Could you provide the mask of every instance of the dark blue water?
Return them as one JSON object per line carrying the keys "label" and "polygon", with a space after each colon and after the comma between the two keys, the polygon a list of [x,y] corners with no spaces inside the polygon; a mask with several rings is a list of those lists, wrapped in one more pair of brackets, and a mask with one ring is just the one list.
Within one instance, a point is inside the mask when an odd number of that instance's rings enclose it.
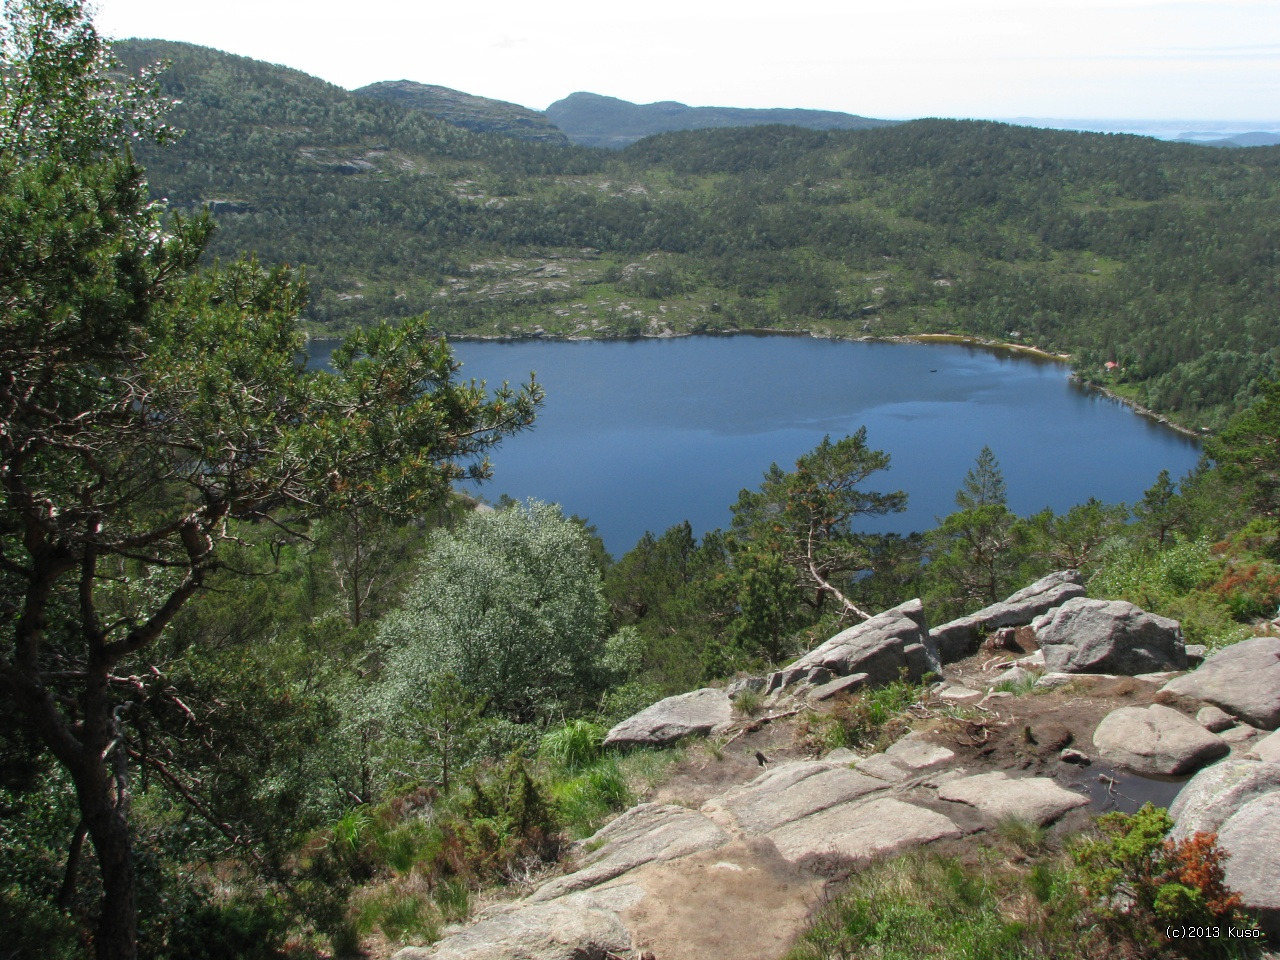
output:
{"label": "dark blue water", "polygon": [[869,489],[908,491],[908,512],[868,523],[864,530],[925,530],[954,508],[954,494],[984,444],[990,446],[1002,465],[1012,510],[1024,515],[1049,506],[1060,512],[1093,496],[1107,502],[1135,502],[1164,467],[1177,479],[1194,466],[1199,454],[1197,442],[1134,414],[1118,403],[1072,384],[1063,365],[965,346],[829,341],[792,336],[707,336],[664,340],[465,342],[454,344],[464,377],[497,383],[525,381],[532,370],[548,395],[534,428],[492,451],[493,479],[480,492],[491,501],[503,494],[555,502],[595,524],[611,553],[625,553],[647,529],[658,533],[687,518],[698,533],[727,525],[740,489],[756,487],[772,461],[786,468],[828,434],[835,439],[866,425],[869,444],[892,454],[891,469],[866,481]]}

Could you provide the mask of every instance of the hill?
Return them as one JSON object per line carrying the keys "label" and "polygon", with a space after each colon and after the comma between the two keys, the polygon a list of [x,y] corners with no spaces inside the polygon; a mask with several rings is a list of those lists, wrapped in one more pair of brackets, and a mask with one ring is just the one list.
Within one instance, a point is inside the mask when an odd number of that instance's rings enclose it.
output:
{"label": "hill", "polygon": [[417,110],[351,93],[304,74],[190,45],[130,41],[118,51],[131,66],[168,58],[163,90],[180,101],[170,119],[188,134],[166,149],[138,148],[156,193],[179,212],[213,208],[220,227],[210,253],[225,258],[249,249],[265,261],[307,266],[311,289],[310,328],[331,333],[378,318],[430,312],[437,329],[456,335],[637,336],[762,328],[861,338],[947,332],[1069,353],[1079,375],[1193,426],[1213,426],[1250,400],[1255,379],[1280,370],[1280,149],[1213,150],[1137,137],[1044,130],[973,121],[925,120],[850,132],[773,126],[664,133],[617,152],[529,142],[451,125]]}
{"label": "hill", "polygon": [[802,109],[751,109],[720,107],[692,107],[681,103],[669,101],[641,105],[615,98],[584,92],[577,92],[549,106],[546,113],[550,120],[574,142],[580,145],[619,149],[653,134],[678,131],[780,124],[818,130],[857,130],[889,125],[892,121],[876,120],[839,112]]}
{"label": "hill", "polygon": [[496,133],[531,141],[567,145],[569,140],[545,115],[516,104],[480,97],[445,87],[402,80],[380,82],[357,89],[356,94],[423,111],[439,119],[478,132]]}

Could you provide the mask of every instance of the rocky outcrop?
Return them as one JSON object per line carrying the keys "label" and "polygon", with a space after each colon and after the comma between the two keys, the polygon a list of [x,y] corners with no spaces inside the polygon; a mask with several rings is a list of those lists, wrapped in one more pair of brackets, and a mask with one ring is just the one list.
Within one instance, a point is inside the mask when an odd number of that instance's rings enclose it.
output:
{"label": "rocky outcrop", "polygon": [[702,812],[714,820],[731,824],[736,829],[765,834],[786,824],[826,809],[855,800],[885,787],[885,781],[853,771],[847,764],[815,761],[798,761],[782,765],[765,773],[750,783],[730,790],[703,806]]}
{"label": "rocky outcrop", "polygon": [[732,720],[732,709],[729,695],[724,689],[704,688],[689,693],[667,698],[654,704],[613,727],[606,736],[604,744],[622,746],[626,745],[659,746],[668,745],[688,736],[705,735]]}
{"label": "rocky outcrop", "polygon": [[1276,731],[1253,745],[1245,756],[1250,759],[1254,759],[1269,763],[1280,763],[1280,731]]}
{"label": "rocky outcrop", "polygon": [[1130,707],[1120,708],[1107,715],[1094,732],[1093,741],[1101,756],[1108,761],[1125,767],[1139,774],[1169,776],[1193,772],[1230,752],[1230,745],[1178,711],[1158,704],[1153,704],[1146,708]]}
{"label": "rocky outcrop", "polygon": [[910,733],[899,740],[882,753],[873,755],[857,762],[857,771],[887,782],[896,783],[909,779],[921,773],[947,765],[955,759],[955,753],[948,748],[932,743]]}
{"label": "rocky outcrop", "polygon": [[702,814],[679,806],[644,803],[630,809],[596,833],[587,846],[592,849],[583,859],[575,872],[551,881],[539,888],[529,899],[534,902],[548,901],[610,881],[643,865],[675,859],[720,846],[730,840],[727,833]]}
{"label": "rocky outcrop", "polygon": [[1222,825],[1218,838],[1219,845],[1228,855],[1225,870],[1225,884],[1241,896],[1243,906],[1258,917],[1260,927],[1273,938],[1280,937],[1280,855],[1280,791],[1275,791],[1246,803]]}
{"label": "rocky outcrop", "polygon": [[1071,810],[1089,804],[1088,798],[1059,786],[1050,779],[1041,777],[1014,779],[1001,771],[960,778],[939,786],[938,795],[941,799],[973,806],[988,818],[995,821],[1014,818],[1043,826],[1053,822]]}
{"label": "rocky outcrop", "polygon": [[1280,724],[1280,636],[1250,638],[1212,653],[1195,671],[1170,681],[1162,689],[1162,693],[1204,701],[1217,706],[1234,716],[1264,730],[1275,730]]}
{"label": "rocky outcrop", "polygon": [[1106,601],[1077,597],[1068,601],[1036,623],[1036,634],[1044,654],[1046,671],[1052,673],[1104,673],[1134,676],[1158,671],[1186,669],[1187,663],[1179,622],[1145,612],[1127,601]]}
{"label": "rocky outcrop", "polygon": [[631,952],[633,945],[629,932],[618,914],[610,910],[588,908],[581,905],[561,902],[526,906],[484,919],[448,939],[434,948],[407,947],[395,954],[393,960],[548,960],[600,960]]}
{"label": "rocky outcrop", "polygon": [[946,816],[929,809],[891,797],[878,797],[858,803],[836,806],[790,823],[768,833],[782,855],[793,862],[801,862],[819,857],[856,861],[892,855],[910,847],[962,835],[960,829]]}
{"label": "rocky outcrop", "polygon": [[1186,838],[1197,832],[1218,832],[1224,823],[1246,804],[1257,798],[1280,790],[1280,763],[1271,763],[1233,756],[1201,771],[1185,785],[1169,807],[1169,812],[1176,822],[1172,834],[1175,838]]}
{"label": "rocky outcrop", "polygon": [[943,663],[950,663],[968,656],[977,651],[984,637],[1003,627],[1028,625],[1037,617],[1076,597],[1082,597],[1085,592],[1079,571],[1069,570],[1049,574],[1003,601],[989,606],[972,614],[934,628],[930,633]]}
{"label": "rocky outcrop", "polygon": [[860,673],[867,674],[867,684],[881,685],[893,682],[904,676],[914,681],[940,668],[936,650],[928,635],[922,603],[916,599],[895,607],[835,635],[787,667],[768,676],[763,688],[766,693],[787,689],[801,683],[823,684],[835,678]]}

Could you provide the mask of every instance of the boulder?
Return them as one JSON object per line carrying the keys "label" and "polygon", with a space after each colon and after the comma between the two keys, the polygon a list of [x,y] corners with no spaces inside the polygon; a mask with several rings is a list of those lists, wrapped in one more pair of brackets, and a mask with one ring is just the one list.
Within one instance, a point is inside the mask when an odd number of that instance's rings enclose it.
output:
{"label": "boulder", "polygon": [[610,730],[603,742],[607,745],[632,745],[663,746],[693,735],[705,735],[722,725],[726,725],[732,720],[732,706],[727,690],[712,688],[704,688],[686,694],[670,697],[656,703],[618,724]]}
{"label": "boulder", "polygon": [[768,834],[781,854],[794,863],[817,857],[833,857],[856,861],[895,854],[913,846],[962,835],[960,829],[947,817],[931,810],[890,797],[878,797],[861,802],[838,805],[785,825]]}
{"label": "boulder", "polygon": [[1196,715],[1196,721],[1207,730],[1213,733],[1220,733],[1236,725],[1236,719],[1216,706],[1209,705],[1198,711]]}
{"label": "boulder", "polygon": [[1003,770],[952,780],[939,788],[938,795],[941,799],[973,806],[989,820],[995,822],[1006,819],[1015,818],[1042,826],[1053,822],[1072,809],[1088,805],[1088,798],[1058,785],[1048,778],[1036,777],[1011,779]]}
{"label": "boulder", "polygon": [[1276,731],[1253,745],[1245,756],[1249,758],[1269,763],[1280,763],[1280,731]]}
{"label": "boulder", "polygon": [[843,677],[858,673],[867,674],[869,684],[884,685],[900,679],[904,674],[913,681],[941,668],[926,629],[922,603],[916,599],[895,607],[835,635],[787,667],[770,675],[765,687],[766,692],[781,690],[802,682],[821,683],[833,677]]}
{"label": "boulder", "polygon": [[984,636],[992,634],[1003,627],[1029,625],[1035,618],[1073,598],[1084,596],[1081,574],[1073,569],[1049,574],[1001,602],[993,604],[974,613],[934,628],[930,633],[943,663],[949,663],[965,658],[978,650]]}
{"label": "boulder", "polygon": [[1273,730],[1280,726],[1280,637],[1264,636],[1242,641],[1219,650],[1211,655],[1194,671],[1167,683],[1162,689],[1164,693],[1206,701],[1251,724],[1266,730]]}
{"label": "boulder", "polygon": [[1230,752],[1229,745],[1178,711],[1159,704],[1153,704],[1146,708],[1132,707],[1119,708],[1107,715],[1094,732],[1093,741],[1101,756],[1108,761],[1145,775],[1169,776],[1192,772]]}
{"label": "boulder", "polygon": [[395,954],[392,960],[509,960],[516,957],[526,960],[605,960],[610,956],[630,955],[633,949],[631,937],[618,914],[610,910],[594,909],[567,903],[548,903],[522,906],[482,920],[430,948],[406,947]]}
{"label": "boulder", "polygon": [[702,813],[723,823],[723,817],[728,816],[736,828],[754,833],[763,833],[833,806],[851,801],[887,787],[885,781],[853,771],[845,762],[796,761],[778,766],[745,785],[733,788],[702,806]]}
{"label": "boulder", "polygon": [[856,673],[845,677],[840,677],[812,688],[807,693],[807,698],[811,701],[823,701],[843,693],[851,693],[865,686],[869,679],[869,675],[865,673]]}
{"label": "boulder", "polygon": [[730,839],[728,834],[708,818],[699,813],[680,806],[643,803],[625,812],[586,841],[581,848],[586,851],[576,872],[550,880],[528,897],[531,902],[548,901],[604,883],[646,864],[671,860],[721,846]]}
{"label": "boulder", "polygon": [[1280,790],[1252,800],[1243,806],[1223,824],[1218,837],[1219,846],[1229,855],[1225,867],[1225,884],[1240,895],[1245,908],[1257,915],[1260,927],[1272,938],[1280,937],[1280,852]]}
{"label": "boulder", "polygon": [[1077,597],[1066,602],[1041,621],[1036,632],[1045,655],[1045,667],[1047,673],[1103,673],[1133,675],[1186,668],[1187,664],[1180,625],[1176,621],[1146,612],[1126,601],[1106,601]]}
{"label": "boulder", "polygon": [[1175,822],[1171,835],[1176,838],[1186,838],[1197,832],[1217,832],[1232,815],[1253,799],[1280,790],[1280,764],[1254,760],[1236,756],[1199,771],[1180,791],[1168,809]]}

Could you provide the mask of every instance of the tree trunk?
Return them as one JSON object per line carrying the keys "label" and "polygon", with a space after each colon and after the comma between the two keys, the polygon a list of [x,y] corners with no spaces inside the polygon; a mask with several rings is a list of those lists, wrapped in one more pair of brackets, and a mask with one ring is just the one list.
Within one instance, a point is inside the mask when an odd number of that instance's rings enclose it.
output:
{"label": "tree trunk", "polygon": [[112,809],[90,823],[90,834],[99,862],[103,892],[95,938],[95,953],[97,960],[135,960],[137,953],[136,935],[137,931],[136,883],[132,845],[127,822]]}

